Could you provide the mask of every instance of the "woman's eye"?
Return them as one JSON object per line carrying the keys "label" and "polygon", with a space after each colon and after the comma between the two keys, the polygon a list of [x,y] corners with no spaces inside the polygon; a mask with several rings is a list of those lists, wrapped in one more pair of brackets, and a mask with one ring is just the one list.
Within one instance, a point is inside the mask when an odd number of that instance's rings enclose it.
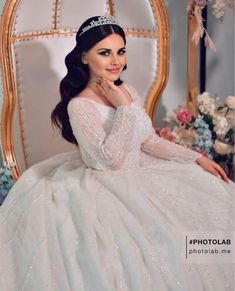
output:
{"label": "woman's eye", "polygon": [[126,50],[122,49],[124,50],[120,50],[119,53],[121,55],[125,54],[126,52]]}
{"label": "woman's eye", "polygon": [[[108,51],[101,51],[103,52],[99,52],[99,54],[105,56],[109,56],[110,54],[110,52]],[[118,51],[118,54],[121,55],[125,54],[126,52],[127,51],[123,49],[123,50]]]}
{"label": "woman's eye", "polygon": [[107,51],[103,51],[99,53],[100,55],[109,56],[110,53]]}

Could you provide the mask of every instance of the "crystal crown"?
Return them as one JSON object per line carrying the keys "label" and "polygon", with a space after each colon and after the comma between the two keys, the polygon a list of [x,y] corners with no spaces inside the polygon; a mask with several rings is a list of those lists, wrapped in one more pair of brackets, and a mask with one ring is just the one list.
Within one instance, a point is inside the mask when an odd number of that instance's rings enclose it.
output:
{"label": "crystal crown", "polygon": [[104,15],[99,17],[97,21],[94,20],[90,22],[90,24],[83,28],[80,34],[78,35],[80,36],[85,32],[93,28],[98,26],[110,24],[119,25],[117,20],[112,16],[107,14]]}

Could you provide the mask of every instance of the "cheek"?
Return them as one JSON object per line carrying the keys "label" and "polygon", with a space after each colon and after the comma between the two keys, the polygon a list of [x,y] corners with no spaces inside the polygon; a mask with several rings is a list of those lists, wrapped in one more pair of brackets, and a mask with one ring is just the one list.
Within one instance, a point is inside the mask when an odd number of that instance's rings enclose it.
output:
{"label": "cheek", "polygon": [[99,58],[93,58],[95,59],[91,59],[89,63],[90,64],[89,68],[90,66],[90,70],[96,73],[98,73],[104,70],[107,65],[107,61],[105,59]]}
{"label": "cheek", "polygon": [[126,56],[124,56],[123,58],[122,56],[121,63],[123,66],[123,68],[126,64]]}

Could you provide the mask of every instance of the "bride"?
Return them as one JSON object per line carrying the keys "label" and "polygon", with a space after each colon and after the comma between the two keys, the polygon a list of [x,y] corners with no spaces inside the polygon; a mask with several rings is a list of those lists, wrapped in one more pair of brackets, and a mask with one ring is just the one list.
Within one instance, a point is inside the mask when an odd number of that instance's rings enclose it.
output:
{"label": "bride", "polygon": [[234,230],[234,199],[235,187],[233,182],[229,180],[220,166],[198,153],[182,147],[157,136],[136,89],[120,80],[121,72],[126,69],[126,40],[124,32],[113,17],[106,16],[90,18],[82,24],[76,35],[77,44],[65,59],[68,72],[60,84],[61,100],[52,112],[52,122],[60,128],[62,136],[69,142],[78,145],[78,151],[57,155],[29,168],[14,185],[0,209],[0,291],[86,291],[107,291],[118,290],[141,291],[232,291],[234,287],[234,262],[211,262],[209,257],[202,261],[188,261],[185,255],[187,251],[183,237],[194,232],[206,232],[215,236],[218,231],[232,234]]}

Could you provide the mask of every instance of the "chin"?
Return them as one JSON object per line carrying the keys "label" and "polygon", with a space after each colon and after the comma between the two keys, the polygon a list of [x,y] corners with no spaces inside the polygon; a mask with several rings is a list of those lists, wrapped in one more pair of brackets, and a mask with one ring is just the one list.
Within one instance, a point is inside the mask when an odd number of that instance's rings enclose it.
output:
{"label": "chin", "polygon": [[113,82],[119,79],[121,74],[121,72],[120,72],[117,74],[113,74],[106,71],[104,72],[103,73],[103,77],[108,80],[112,82]]}
{"label": "chin", "polygon": [[108,76],[106,77],[109,81],[113,82],[119,79],[120,77],[120,75],[115,75],[117,76],[110,76],[112,77]]}

